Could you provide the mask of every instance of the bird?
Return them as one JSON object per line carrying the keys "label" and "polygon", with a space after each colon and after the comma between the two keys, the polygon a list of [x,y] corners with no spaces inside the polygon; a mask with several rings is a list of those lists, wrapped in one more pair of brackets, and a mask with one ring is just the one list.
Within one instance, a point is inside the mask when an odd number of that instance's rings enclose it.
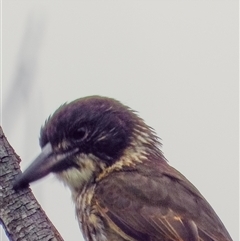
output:
{"label": "bird", "polygon": [[28,187],[30,183],[52,173],[71,190],[72,198],[75,205],[76,214],[81,231],[86,241],[228,241],[232,240],[224,225],[213,209],[196,187],[183,175],[168,163],[161,149],[161,140],[153,129],[147,125],[137,112],[113,98],[98,96],[87,96],[62,105],[46,120],[40,131],[40,144],[42,151],[27,169],[17,177],[13,186],[16,191]]}

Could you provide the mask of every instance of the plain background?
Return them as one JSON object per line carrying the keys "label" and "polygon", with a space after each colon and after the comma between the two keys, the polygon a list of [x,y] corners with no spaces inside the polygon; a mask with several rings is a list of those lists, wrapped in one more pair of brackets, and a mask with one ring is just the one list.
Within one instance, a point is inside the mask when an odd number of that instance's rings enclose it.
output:
{"label": "plain background", "polygon": [[[130,1],[13,1],[2,1],[1,96],[1,123],[8,139],[22,159],[21,165],[24,170],[40,151],[38,140],[40,127],[51,113],[63,103],[81,97],[96,94],[115,98],[139,112],[140,116],[155,129],[162,140],[164,153],[170,164],[183,173],[201,192],[210,203],[225,225],[234,240],[238,240],[239,193],[238,174],[238,8],[238,1],[220,0],[208,0]],[[69,190],[64,188],[52,175],[30,186],[35,195],[51,220],[56,226],[66,241],[79,241],[81,236],[75,216]],[[0,241],[6,240],[3,230]]]}

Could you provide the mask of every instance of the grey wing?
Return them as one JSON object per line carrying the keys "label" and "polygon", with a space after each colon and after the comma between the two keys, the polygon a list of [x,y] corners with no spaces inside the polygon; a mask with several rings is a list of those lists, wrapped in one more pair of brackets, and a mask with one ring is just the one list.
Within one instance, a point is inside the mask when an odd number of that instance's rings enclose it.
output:
{"label": "grey wing", "polygon": [[178,179],[182,176],[176,171],[176,176],[171,177],[168,173],[149,177],[137,171],[135,172],[117,172],[102,180],[99,184],[96,190],[96,198],[98,207],[100,211],[107,218],[110,225],[118,232],[128,236],[130,240],[145,241],[224,241],[230,241],[231,239],[218,217],[207,202],[192,184],[185,179]]}

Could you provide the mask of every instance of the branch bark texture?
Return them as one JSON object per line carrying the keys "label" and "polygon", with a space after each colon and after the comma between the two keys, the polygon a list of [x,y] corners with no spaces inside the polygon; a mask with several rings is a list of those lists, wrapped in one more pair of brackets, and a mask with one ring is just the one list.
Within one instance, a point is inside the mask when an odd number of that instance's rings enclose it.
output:
{"label": "branch bark texture", "polygon": [[0,221],[10,241],[35,241],[39,240],[44,241],[63,241],[63,239],[46,215],[32,193],[30,187],[17,192],[13,190],[12,185],[15,178],[20,172],[20,166],[19,168],[20,158],[16,154],[4,135],[1,126],[0,129]]}

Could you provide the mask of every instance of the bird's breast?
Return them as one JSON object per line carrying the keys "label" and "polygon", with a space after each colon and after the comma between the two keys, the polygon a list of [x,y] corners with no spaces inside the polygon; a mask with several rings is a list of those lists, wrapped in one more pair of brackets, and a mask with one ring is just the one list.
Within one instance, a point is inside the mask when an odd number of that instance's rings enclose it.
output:
{"label": "bird's breast", "polygon": [[107,215],[104,215],[105,211],[101,207],[101,211],[100,209],[95,195],[95,190],[96,184],[89,187],[84,187],[80,195],[76,197],[75,202],[76,214],[79,224],[81,230],[85,240],[88,241],[107,241],[111,240],[118,241],[131,241],[133,240],[128,238],[124,237],[115,230],[112,226],[108,219]]}
{"label": "bird's breast", "polygon": [[99,214],[96,209],[94,205],[94,195],[95,185],[91,185],[90,187],[85,186],[81,192],[80,195],[76,196],[75,202],[76,214],[77,218],[85,240],[90,241],[105,241],[107,240],[104,234],[104,228],[101,216]]}

